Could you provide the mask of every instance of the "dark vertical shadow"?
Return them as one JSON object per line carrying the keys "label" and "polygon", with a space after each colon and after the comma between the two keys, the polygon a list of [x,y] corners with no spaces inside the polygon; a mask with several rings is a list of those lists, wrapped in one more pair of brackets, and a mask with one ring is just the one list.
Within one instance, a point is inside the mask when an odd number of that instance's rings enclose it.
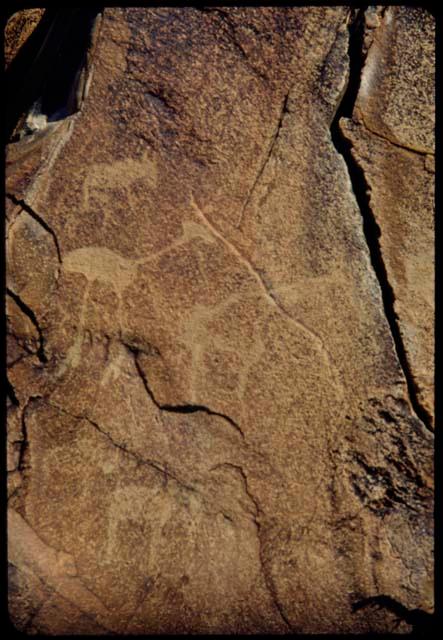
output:
{"label": "dark vertical shadow", "polygon": [[49,122],[60,119],[78,111],[78,102],[76,97],[81,71],[86,64],[96,17],[101,11],[100,7],[85,8],[47,8],[42,19],[9,66],[5,74],[6,103],[4,121],[4,142],[10,141],[19,120],[33,109],[35,113],[45,115]]}
{"label": "dark vertical shadow", "polygon": [[395,310],[395,293],[390,283],[383,256],[380,243],[381,231],[370,205],[370,188],[363,170],[354,157],[352,151],[352,145],[342,134],[339,123],[341,118],[352,118],[353,110],[360,84],[360,79],[365,59],[363,51],[364,31],[364,15],[365,7],[359,10],[349,28],[349,61],[350,66],[348,86],[331,125],[331,138],[336,149],[343,157],[346,163],[354,194],[362,217],[363,229],[369,251],[371,263],[378,280],[380,287],[385,315],[389,325],[398,359],[403,371],[406,381],[410,400],[415,413],[429,431],[433,432],[431,417],[421,403],[419,397],[419,391],[409,361],[401,333],[397,314]]}

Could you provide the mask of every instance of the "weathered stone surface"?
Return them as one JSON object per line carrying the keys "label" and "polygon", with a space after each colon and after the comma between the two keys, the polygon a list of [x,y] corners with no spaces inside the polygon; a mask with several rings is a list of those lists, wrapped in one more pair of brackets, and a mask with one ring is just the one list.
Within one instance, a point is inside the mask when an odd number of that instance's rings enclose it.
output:
{"label": "weathered stone surface", "polygon": [[376,28],[361,77],[361,85],[351,122],[343,121],[343,131],[353,144],[355,160],[363,170],[370,193],[370,207],[381,231],[380,246],[388,277],[395,296],[395,308],[406,353],[406,360],[417,398],[417,404],[421,406],[425,418],[431,425],[434,405],[433,389],[434,333],[433,329],[434,287],[434,219],[433,212],[434,190],[434,123],[435,119],[434,56],[435,27],[433,18],[427,11],[417,8],[388,7]]}
{"label": "weathered stone surface", "polygon": [[4,48],[5,66],[8,67],[26,41],[33,32],[40,21],[44,12],[43,8],[36,8],[32,9],[24,9],[13,14],[9,19],[5,27],[4,40]]}
{"label": "weathered stone surface", "polygon": [[[349,159],[332,142],[350,72],[348,49],[354,14],[347,8],[106,8],[97,40],[89,91],[80,112],[9,145],[7,158],[8,310],[10,340],[10,456],[9,543],[11,619],[18,628],[42,633],[222,633],[359,632],[392,630],[399,615],[403,633],[433,610],[432,537],[433,433],[416,412],[417,401],[431,413],[432,367],[429,328],[432,324],[432,187],[423,161],[432,151],[432,56],[423,62],[423,91],[410,96],[411,119],[401,113],[410,64],[394,67],[407,37],[430,51],[432,22],[423,11],[416,23],[403,8],[367,12],[374,32],[366,41],[367,57],[353,120],[340,119],[344,135],[352,141],[354,158],[371,187],[370,210],[382,229],[380,243],[410,370],[405,368],[386,300],[385,283],[376,265]],[[374,93],[367,78],[368,67],[381,78]],[[420,391],[411,399],[411,374]],[[391,57],[375,47],[399,48]]]}

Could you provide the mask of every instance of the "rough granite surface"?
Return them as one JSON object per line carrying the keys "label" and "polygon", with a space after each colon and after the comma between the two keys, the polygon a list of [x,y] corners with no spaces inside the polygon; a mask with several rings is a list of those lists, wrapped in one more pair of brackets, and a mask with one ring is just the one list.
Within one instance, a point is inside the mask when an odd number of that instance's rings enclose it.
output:
{"label": "rough granite surface", "polygon": [[24,9],[12,14],[7,22],[4,33],[4,55],[5,67],[8,68],[11,62],[17,55],[22,46],[28,39],[40,21],[45,9],[40,8],[34,8],[32,9]]}
{"label": "rough granite surface", "polygon": [[[433,284],[434,18],[423,9],[398,7],[367,9],[366,16],[347,7],[157,8],[106,8],[95,29],[93,62],[80,111],[8,144],[6,161],[8,373],[8,541],[10,618],[16,627],[32,634],[250,633],[407,632],[433,612]],[[340,111],[355,75],[353,56],[363,56],[360,83],[351,114]],[[360,20],[362,51],[350,48],[350,34]]]}

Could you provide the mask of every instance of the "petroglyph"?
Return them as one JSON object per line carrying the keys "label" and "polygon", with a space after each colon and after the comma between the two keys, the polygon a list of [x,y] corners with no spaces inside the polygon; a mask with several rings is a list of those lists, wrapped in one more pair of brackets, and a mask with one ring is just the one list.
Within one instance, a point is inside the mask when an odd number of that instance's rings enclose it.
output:
{"label": "petroglyph", "polygon": [[122,293],[135,277],[136,273],[136,266],[135,261],[129,260],[109,249],[105,247],[85,247],[75,250],[67,254],[63,261],[63,266],[66,271],[81,274],[90,282],[97,280],[109,285],[118,293]]}
{"label": "petroglyph", "polygon": [[[94,75],[79,111],[30,136],[34,140],[12,142],[7,149],[8,295],[8,540],[10,620],[21,633],[36,635],[104,634],[165,635],[383,634],[393,632],[395,610],[405,615],[398,632],[407,632],[433,611],[433,263],[434,40],[435,16],[421,7],[188,7],[168,7],[105,7],[94,50]],[[20,50],[30,92],[45,92],[38,114],[62,113],[52,105],[51,81],[70,77],[67,68],[47,52],[48,40],[66,41],[64,27],[77,33],[63,9],[45,12],[37,61],[27,45]],[[83,8],[69,9],[83,22]],[[368,601],[387,604],[377,610]]]}
{"label": "petroglyph", "polygon": [[65,373],[68,368],[77,368],[79,365],[81,360],[82,348],[85,335],[85,322],[88,300],[90,293],[91,284],[89,281],[85,287],[76,334],[73,343],[69,349],[64,360],[58,370],[57,376],[60,377]]}
{"label": "petroglyph", "polygon": [[208,243],[215,242],[213,236],[209,234],[207,228],[192,221],[184,221],[182,225],[183,233],[175,242],[170,243],[167,247],[144,258],[128,259],[105,247],[90,246],[80,248],[67,253],[63,260],[63,268],[66,272],[80,274],[86,278],[88,283],[85,290],[81,309],[79,327],[74,342],[68,353],[67,357],[58,374],[62,375],[68,366],[77,367],[80,361],[81,353],[81,347],[83,343],[86,313],[89,295],[92,284],[96,281],[101,282],[108,286],[116,293],[118,300],[116,315],[119,322],[120,332],[123,328],[122,323],[121,309],[124,291],[136,280],[139,267],[154,261],[178,247],[190,243],[196,239],[201,239]]}
{"label": "petroglyph", "polygon": [[156,160],[150,157],[147,151],[138,159],[128,158],[124,160],[115,161],[111,164],[105,163],[98,163],[87,167],[86,172],[86,176],[83,183],[83,194],[82,207],[85,212],[90,208],[90,195],[92,191],[97,191],[100,198],[105,198],[105,205],[112,202],[112,198],[108,194],[108,190],[116,187],[124,189],[127,197],[130,197],[130,188],[133,183],[138,180],[143,180],[149,188],[155,190],[158,180],[158,172]]}
{"label": "petroglyph", "polygon": [[329,351],[321,338],[317,333],[302,322],[291,315],[282,304],[275,294],[274,289],[269,286],[247,257],[243,255],[240,250],[222,235],[209,220],[203,211],[197,204],[191,192],[190,201],[190,205],[213,234],[217,238],[243,263],[248,271],[254,278],[269,304],[273,306],[283,316],[303,334],[307,336],[315,345],[326,366],[331,371],[331,375],[335,378],[337,388],[343,391],[338,372],[333,362]]}

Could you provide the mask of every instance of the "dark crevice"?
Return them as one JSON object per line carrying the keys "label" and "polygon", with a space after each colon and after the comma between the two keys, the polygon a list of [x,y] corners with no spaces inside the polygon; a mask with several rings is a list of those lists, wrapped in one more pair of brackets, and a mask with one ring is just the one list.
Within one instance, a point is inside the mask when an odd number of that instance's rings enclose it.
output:
{"label": "dark crevice", "polygon": [[37,319],[33,311],[23,302],[19,296],[10,289],[6,288],[7,293],[14,301],[20,309],[30,320],[36,329],[39,337],[39,345],[36,354],[40,361],[44,364],[48,363],[48,359],[45,353],[44,346],[44,337],[41,329]]}
{"label": "dark crevice", "polygon": [[353,612],[369,606],[386,609],[408,624],[412,626],[414,634],[419,636],[432,637],[432,632],[435,627],[435,615],[418,608],[410,610],[401,603],[390,596],[386,595],[378,595],[365,598],[352,604],[352,608]]}
{"label": "dark crevice", "polygon": [[360,79],[361,73],[365,60],[364,48],[365,22],[365,12],[368,7],[364,6],[359,9],[353,8],[351,14],[348,27],[349,35],[348,53],[349,59],[349,74],[347,87],[338,108],[333,122],[332,127],[338,129],[338,125],[339,119],[343,117],[348,118],[352,117],[353,112],[360,86]]}
{"label": "dark crevice", "polygon": [[6,387],[7,395],[11,402],[14,406],[19,406],[20,404],[18,399],[15,393],[15,390],[13,386],[7,376],[6,377]]}
{"label": "dark crevice", "polygon": [[26,415],[30,405],[42,397],[38,395],[28,397],[21,414],[21,440],[18,441],[20,445],[18,453],[18,460],[16,470],[22,474],[25,474],[30,467],[29,452],[29,443],[28,430],[26,420]]}
{"label": "dark crevice", "polygon": [[5,75],[7,100],[4,135],[6,140],[17,141],[23,134],[32,133],[25,121],[28,115],[44,116],[49,123],[62,119],[78,111],[84,97],[84,91],[88,73],[88,54],[92,41],[92,37],[98,14],[102,11],[102,7],[90,8],[47,8],[40,22],[10,64]]}
{"label": "dark crevice", "polygon": [[433,432],[431,416],[421,404],[418,397],[419,391],[410,366],[401,333],[395,308],[395,295],[389,280],[380,245],[381,231],[370,205],[370,188],[363,170],[353,155],[351,142],[344,137],[339,125],[341,118],[351,118],[360,83],[360,79],[365,58],[363,53],[364,19],[364,9],[359,9],[349,26],[349,78],[348,85],[331,126],[331,138],[336,149],[342,156],[346,163],[353,190],[363,221],[363,230],[369,251],[371,263],[380,286],[385,316],[388,322],[399,362],[406,380],[411,405],[417,416],[428,430]]}
{"label": "dark crevice", "polygon": [[60,248],[57,237],[55,233],[51,227],[46,223],[44,219],[31,208],[24,200],[16,198],[14,195],[6,193],[6,196],[10,201],[19,206],[27,213],[45,229],[53,238],[56,249],[59,263],[63,262],[62,261]]}
{"label": "dark crevice", "polygon": [[244,434],[240,427],[233,419],[226,415],[218,412],[216,412],[203,405],[190,404],[182,405],[161,404],[155,397],[149,385],[144,372],[138,361],[138,356],[139,350],[132,346],[125,344],[127,348],[133,355],[136,368],[139,375],[142,381],[146,391],[152,401],[160,410],[174,413],[187,414],[202,412],[208,415],[219,417],[228,422],[240,435],[244,440]]}
{"label": "dark crevice", "polygon": [[26,464],[26,457],[29,446],[28,437],[27,427],[26,422],[26,410],[28,405],[26,405],[22,413],[21,420],[22,439],[20,445],[17,468],[19,472],[23,472],[25,468]]}

